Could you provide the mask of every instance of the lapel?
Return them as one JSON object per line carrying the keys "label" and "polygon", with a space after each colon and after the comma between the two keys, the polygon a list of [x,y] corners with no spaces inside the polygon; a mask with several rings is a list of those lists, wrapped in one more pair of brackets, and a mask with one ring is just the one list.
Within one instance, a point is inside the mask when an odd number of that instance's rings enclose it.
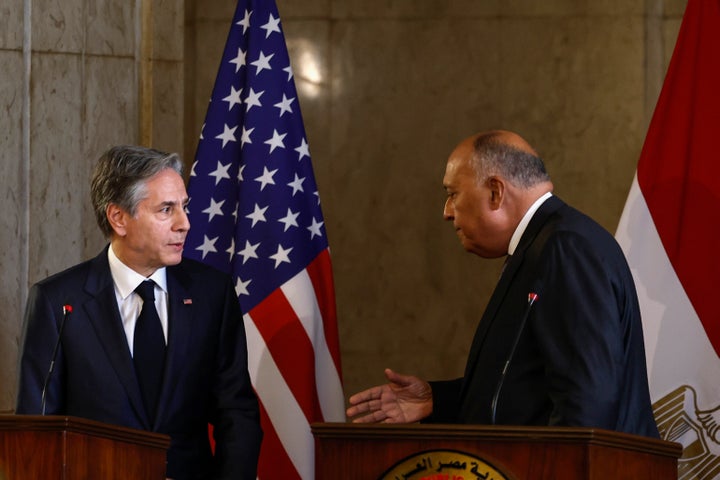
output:
{"label": "lapel", "polygon": [[156,418],[156,424],[162,421],[175,390],[180,383],[180,379],[185,373],[185,365],[192,336],[193,314],[195,306],[192,302],[186,304],[186,300],[194,300],[196,304],[199,299],[192,296],[190,288],[192,280],[181,264],[167,267],[168,301],[168,342],[166,356],[165,368]]}
{"label": "lapel", "polygon": [[554,196],[550,196],[536,211],[522,236],[514,253],[505,266],[481,319],[475,334],[468,357],[464,377],[461,398],[464,396],[478,363],[478,358],[485,342],[489,330],[498,315],[499,310],[520,268],[523,264],[527,250],[533,243],[551,215],[564,204],[561,200]]}
{"label": "lapel", "polygon": [[84,289],[91,299],[83,305],[86,314],[116,374],[126,391],[132,406],[138,417],[144,425],[148,426],[148,420],[146,415],[133,364],[122,323],[115,295],[113,282],[107,258],[107,246],[101,254],[91,261],[91,267]]}

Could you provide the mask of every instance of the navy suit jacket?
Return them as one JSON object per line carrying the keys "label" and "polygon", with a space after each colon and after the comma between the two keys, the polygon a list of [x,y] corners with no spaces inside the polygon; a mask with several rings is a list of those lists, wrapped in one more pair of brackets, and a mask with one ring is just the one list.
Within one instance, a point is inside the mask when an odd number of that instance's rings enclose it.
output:
{"label": "navy suit jacket", "polygon": [[[432,383],[434,407],[429,421],[454,423],[489,424],[493,423],[492,400],[499,388],[495,424],[585,426],[658,437],[649,394],[641,319],[634,283],[624,256],[613,236],[591,219],[553,196],[544,202],[531,219],[514,254],[510,258],[491,297],[475,334],[463,378]],[[532,292],[539,296],[530,309],[524,328],[520,325],[528,307],[528,295]],[[501,385],[501,373],[517,337],[518,344]]]}
{"label": "navy suit jacket", "polygon": [[[115,296],[106,249],[95,258],[41,281],[32,287],[26,309],[16,414],[40,414],[42,386],[48,370],[63,313],[63,305],[70,304],[74,309],[65,323],[53,374],[47,390],[46,413],[81,417],[118,425],[168,434],[172,441],[167,456],[167,476],[176,479],[254,479],[262,434],[259,422],[258,402],[251,385],[247,368],[247,347],[242,317],[230,277],[201,263],[186,259],[176,266],[167,267],[169,307],[166,366],[155,420],[151,424],[145,411]],[[216,449],[214,458],[208,440],[208,423],[213,423]]]}

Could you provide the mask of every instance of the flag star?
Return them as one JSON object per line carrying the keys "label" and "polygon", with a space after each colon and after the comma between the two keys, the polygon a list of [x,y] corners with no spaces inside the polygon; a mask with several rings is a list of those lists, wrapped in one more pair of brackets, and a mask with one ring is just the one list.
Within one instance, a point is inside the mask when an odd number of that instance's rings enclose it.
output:
{"label": "flag star", "polygon": [[249,93],[245,100],[246,108],[246,112],[250,110],[253,106],[263,107],[260,101],[260,96],[265,92],[263,91],[256,93],[252,87]]}
{"label": "flag star", "polygon": [[198,163],[197,158],[192,165],[191,169],[190,174],[191,177],[196,176],[196,174],[195,169]]}
{"label": "flag star", "polygon": [[205,234],[204,237],[203,244],[195,249],[203,252],[202,257],[203,260],[208,253],[216,253],[217,249],[215,248],[215,244],[219,237],[216,237],[210,240]]}
{"label": "flag star", "polygon": [[244,18],[240,21],[235,24],[243,27],[243,34],[245,34],[247,30],[250,26],[250,17],[252,13],[251,11],[247,10],[246,9],[244,16]]}
{"label": "flag star", "polygon": [[275,269],[282,263],[290,263],[289,254],[293,249],[293,246],[285,250],[279,243],[278,247],[278,251],[274,254],[268,257],[275,261]]}
{"label": "flag star", "polygon": [[311,235],[311,241],[317,234],[317,236],[322,237],[322,233],[320,229],[324,223],[325,222],[318,222],[313,216],[312,223],[309,227],[306,228],[310,231]]}
{"label": "flag star", "polygon": [[239,169],[237,178],[240,182],[244,181],[243,174],[246,164],[242,164]]}
{"label": "flag star", "polygon": [[[237,224],[238,213],[240,205],[239,204],[236,200],[235,207],[232,214],[233,218],[233,223],[236,224]],[[234,237],[233,239],[233,244],[234,242]]]}
{"label": "flag star", "polygon": [[293,189],[293,191],[292,196],[296,196],[295,195],[298,191],[300,192],[304,192],[302,185],[305,179],[305,177],[299,178],[296,172],[294,175],[295,177],[293,181],[293,182],[288,183],[287,185]]}
{"label": "flag star", "polygon": [[283,71],[288,73],[288,77],[287,80],[288,82],[292,79],[293,75],[293,71],[291,66],[289,65],[283,69]]}
{"label": "flag star", "polygon": [[235,142],[236,140],[234,133],[238,126],[232,127],[234,128],[229,128],[227,124],[224,124],[224,130],[222,134],[216,136],[215,138],[223,140],[222,149],[226,146],[228,142],[232,141]]}
{"label": "flag star", "polygon": [[206,124],[204,122],[201,128],[200,136],[200,140],[204,139],[203,132],[204,134],[204,129]]}
{"label": "flag star", "polygon": [[219,185],[218,184],[222,178],[230,179],[228,171],[231,166],[231,163],[224,165],[219,160],[218,163],[217,169],[207,175],[215,177],[215,185]]}
{"label": "flag star", "polygon": [[261,51],[257,60],[250,64],[256,67],[256,75],[258,75],[261,71],[265,69],[272,70],[272,68],[270,65],[270,61],[274,55],[274,53],[267,56]]}
{"label": "flag star", "polygon": [[245,245],[243,249],[236,253],[244,258],[242,262],[244,265],[249,258],[255,258],[255,259],[259,258],[256,251],[260,244],[260,241],[256,244],[252,244],[246,240]]}
{"label": "flag star", "polygon": [[320,200],[319,193],[320,192],[316,191],[312,194],[315,195],[317,198],[317,204],[320,205]]}
{"label": "flag star", "polygon": [[261,26],[261,28],[266,30],[266,38],[268,38],[271,33],[275,32],[280,33],[280,27],[279,29],[280,20],[279,16],[277,19],[270,13],[268,21],[265,25]]}
{"label": "flag star", "polygon": [[285,217],[278,219],[279,222],[284,224],[285,226],[283,231],[286,231],[292,226],[298,227],[297,218],[301,212],[294,213],[288,207],[288,211]]}
{"label": "flag star", "polygon": [[213,217],[216,215],[223,216],[224,214],[221,208],[225,201],[223,199],[220,203],[216,202],[211,197],[210,202],[210,206],[206,209],[201,212],[209,214],[208,222],[212,221]]}
{"label": "flag star", "polygon": [[233,258],[235,253],[234,251],[235,249],[235,242],[234,237],[231,237],[231,243],[229,247],[226,251],[226,252],[229,256],[229,261],[232,261]]}
{"label": "flag star", "polygon": [[246,144],[252,144],[251,138],[250,136],[254,130],[255,128],[246,129],[244,125],[243,128],[241,136],[241,147],[242,147]]}
{"label": "flag star", "polygon": [[239,276],[236,281],[235,289],[236,293],[237,296],[244,295],[249,295],[249,292],[247,288],[250,283],[253,280],[243,281]]}
{"label": "flag star", "polygon": [[246,65],[246,52],[244,51],[240,48],[238,48],[238,51],[237,56],[228,62],[235,65],[235,73],[237,73],[241,67]]}
{"label": "flag star", "polygon": [[265,144],[270,145],[270,154],[277,148],[285,148],[283,140],[287,134],[286,133],[281,135],[274,128],[272,137],[264,142]]}
{"label": "flag star", "polygon": [[282,117],[285,112],[293,113],[293,111],[290,105],[295,99],[295,97],[288,99],[284,93],[283,94],[283,100],[280,102],[275,104],[274,106],[280,109],[280,112],[279,117]]}
{"label": "flag star", "polygon": [[222,100],[229,103],[228,110],[229,111],[236,105],[238,105],[242,103],[240,96],[242,92],[242,88],[235,90],[234,86],[231,86],[231,93]]}
{"label": "flag star", "polygon": [[263,175],[254,179],[261,184],[260,189],[261,192],[264,188],[268,184],[276,185],[273,178],[274,174],[279,170],[277,169],[270,171],[268,171],[267,167],[263,166]]}
{"label": "flag star", "polygon": [[256,203],[253,212],[245,216],[245,218],[252,219],[252,228],[260,221],[265,222],[267,221],[264,214],[268,207],[260,208]]}
{"label": "flag star", "polygon": [[310,157],[309,150],[309,146],[306,141],[305,138],[302,138],[301,145],[294,149],[299,155],[298,161],[302,160],[304,156],[306,156]]}

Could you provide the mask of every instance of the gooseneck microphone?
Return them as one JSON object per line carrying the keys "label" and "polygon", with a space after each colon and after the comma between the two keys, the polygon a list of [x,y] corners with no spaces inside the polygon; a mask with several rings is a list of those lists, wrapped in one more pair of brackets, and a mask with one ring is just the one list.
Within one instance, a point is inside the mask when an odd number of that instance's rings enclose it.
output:
{"label": "gooseneck microphone", "polygon": [[496,412],[497,404],[499,396],[507,371],[515,352],[517,345],[534,302],[538,299],[538,295],[534,292],[528,293],[528,302],[526,307],[519,327],[507,359],[502,370],[500,380],[499,380],[494,392],[491,403],[491,424],[495,425]]}
{"label": "gooseneck microphone", "polygon": [[63,307],[63,315],[58,332],[58,338],[54,346],[49,369],[43,385],[41,399],[41,414],[45,416],[47,390],[51,376],[53,372],[58,349],[61,342],[62,334],[66,320],[73,311],[73,307],[66,303]]}

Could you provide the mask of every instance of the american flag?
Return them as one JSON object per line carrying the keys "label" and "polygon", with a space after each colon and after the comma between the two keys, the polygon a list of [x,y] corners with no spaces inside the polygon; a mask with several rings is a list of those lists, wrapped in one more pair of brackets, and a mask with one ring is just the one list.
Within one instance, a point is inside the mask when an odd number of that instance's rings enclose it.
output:
{"label": "american flag", "polygon": [[332,271],[324,221],[289,58],[278,12],[273,0],[239,0],[202,130],[188,188],[191,229],[186,242],[185,254],[233,274],[247,334],[250,374],[261,405],[261,421],[265,434],[258,468],[259,478],[314,478],[314,442],[309,424],[315,421],[345,421]]}

